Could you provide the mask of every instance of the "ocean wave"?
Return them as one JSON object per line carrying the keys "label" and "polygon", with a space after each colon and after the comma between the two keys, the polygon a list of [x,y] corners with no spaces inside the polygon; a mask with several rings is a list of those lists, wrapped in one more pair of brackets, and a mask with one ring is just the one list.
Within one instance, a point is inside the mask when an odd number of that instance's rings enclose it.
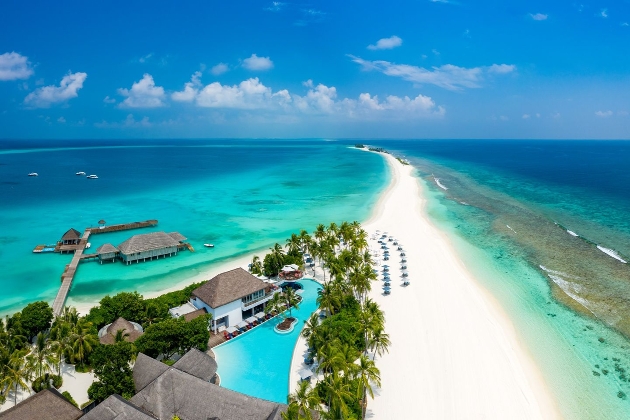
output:
{"label": "ocean wave", "polygon": [[575,237],[579,237],[580,236],[576,233],[572,231],[567,229],[566,232]]}
{"label": "ocean wave", "polygon": [[516,234],[516,232],[513,228],[506,224],[506,227]]}
{"label": "ocean wave", "polygon": [[437,185],[444,190],[448,190],[448,187],[445,186],[441,183],[439,178],[434,177],[434,179]]}
{"label": "ocean wave", "polygon": [[542,265],[538,266],[545,272],[551,275],[560,276],[567,278],[574,279],[580,279],[580,277],[572,275],[559,271],[550,269]]}
{"label": "ocean wave", "polygon": [[614,258],[621,262],[625,264],[627,263],[617,252],[611,249],[606,248],[599,245],[596,246],[599,250],[613,258]]}

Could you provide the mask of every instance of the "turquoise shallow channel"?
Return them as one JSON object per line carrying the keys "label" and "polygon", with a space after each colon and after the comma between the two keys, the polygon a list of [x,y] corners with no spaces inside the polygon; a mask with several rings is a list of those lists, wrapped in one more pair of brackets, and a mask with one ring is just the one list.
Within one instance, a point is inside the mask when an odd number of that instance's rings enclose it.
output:
{"label": "turquoise shallow channel", "polygon": [[287,334],[280,334],[274,331],[274,327],[282,320],[279,316],[268,321],[248,332],[213,349],[217,357],[218,371],[221,378],[221,386],[239,392],[280,403],[286,403],[289,392],[289,377],[293,352],[305,321],[317,308],[316,302],[319,284],[309,279],[299,281],[303,288],[301,295],[303,299],[298,309],[292,309],[292,316],[299,319],[293,331]]}

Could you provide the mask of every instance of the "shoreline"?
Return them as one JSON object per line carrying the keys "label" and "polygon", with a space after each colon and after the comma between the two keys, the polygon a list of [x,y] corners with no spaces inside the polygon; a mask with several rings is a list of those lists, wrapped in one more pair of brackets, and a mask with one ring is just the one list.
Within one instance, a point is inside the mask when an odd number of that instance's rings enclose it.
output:
{"label": "shoreline", "polygon": [[370,295],[386,313],[386,330],[392,342],[389,352],[378,358],[377,365],[381,371],[382,388],[375,390],[375,399],[368,402],[368,418],[403,418],[411,412],[422,414],[422,418],[539,419],[558,419],[562,416],[534,360],[521,343],[513,324],[497,300],[468,271],[446,235],[433,225],[426,214],[421,182],[414,174],[415,167],[400,164],[393,156],[383,155],[388,164],[391,177],[390,183],[379,199],[370,217],[362,226],[372,235],[377,228],[401,240],[407,254],[411,285],[406,288],[392,286],[392,295],[386,296],[373,289]]}

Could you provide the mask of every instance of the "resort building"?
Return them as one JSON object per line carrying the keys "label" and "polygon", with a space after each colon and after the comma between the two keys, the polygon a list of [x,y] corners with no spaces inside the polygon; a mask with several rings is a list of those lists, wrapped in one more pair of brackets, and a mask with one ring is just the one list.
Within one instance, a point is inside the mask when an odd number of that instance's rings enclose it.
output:
{"label": "resort building", "polygon": [[99,262],[102,264],[103,261],[114,261],[117,257],[119,252],[117,248],[110,244],[106,243],[99,247],[96,252],[98,256]]}
{"label": "resort building", "polygon": [[169,309],[169,314],[174,318],[179,318],[183,316],[186,321],[188,322],[202,315],[207,314],[206,308],[197,309],[191,302],[187,302],[180,306]]}
{"label": "resort building", "polygon": [[122,261],[126,264],[149,260],[156,258],[176,255],[179,249],[184,246],[183,242],[186,238],[178,232],[164,233],[166,232],[154,232],[151,233],[135,235],[122,243],[118,246],[119,256]]}
{"label": "resort building", "polygon": [[48,420],[75,420],[83,417],[83,412],[68,401],[66,398],[53,388],[45,389],[28,398],[11,408],[5,411],[0,413],[1,420],[23,420],[27,419]]}
{"label": "resort building", "polygon": [[256,313],[264,310],[265,304],[277,292],[276,287],[264,282],[241,268],[237,268],[216,276],[192,292],[191,302],[197,309],[205,308],[212,316],[212,329],[216,332],[221,327],[229,328],[235,326]]}
{"label": "resort building", "polygon": [[251,397],[216,385],[218,378],[216,374],[217,366],[216,361],[206,354],[194,349],[187,353],[171,367],[139,352],[133,368],[133,377],[136,394],[128,402],[113,394],[86,414],[81,420],[110,420],[123,419],[146,420],[171,420],[175,417],[188,420],[206,420],[210,419],[231,420],[280,420],[287,409],[286,405]]}
{"label": "resort building", "polygon": [[106,345],[114,344],[116,335],[118,331],[123,331],[124,340],[130,342],[134,342],[143,334],[143,330],[142,326],[134,322],[127,321],[125,318],[120,317],[112,323],[105,326],[99,330],[98,335],[100,343]]}
{"label": "resort building", "polygon": [[61,241],[60,241],[62,245],[78,245],[80,241],[82,236],[80,232],[73,228],[71,228],[62,236]]}

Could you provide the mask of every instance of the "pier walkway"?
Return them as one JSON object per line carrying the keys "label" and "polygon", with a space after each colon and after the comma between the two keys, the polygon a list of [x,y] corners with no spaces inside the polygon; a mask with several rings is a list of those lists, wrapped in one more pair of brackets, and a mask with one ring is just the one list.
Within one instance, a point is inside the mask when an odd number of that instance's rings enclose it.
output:
{"label": "pier walkway", "polygon": [[61,278],[61,284],[56,297],[53,303],[53,314],[58,317],[63,310],[67,296],[69,292],[80,261],[92,257],[92,255],[82,255],[85,249],[91,234],[114,232],[146,227],[157,226],[158,220],[148,220],[143,222],[136,222],[100,227],[86,228],[78,244],[74,245],[58,245],[54,252],[65,252],[74,251],[73,257],[70,263],[66,266]]}

